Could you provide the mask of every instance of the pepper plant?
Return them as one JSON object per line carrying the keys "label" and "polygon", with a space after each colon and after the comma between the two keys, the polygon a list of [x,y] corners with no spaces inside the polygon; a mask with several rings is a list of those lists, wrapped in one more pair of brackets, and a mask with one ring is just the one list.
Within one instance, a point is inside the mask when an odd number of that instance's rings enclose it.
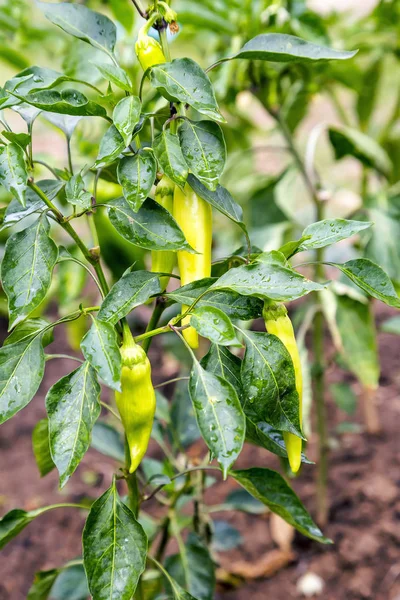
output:
{"label": "pepper plant", "polygon": [[[172,58],[169,42],[179,29],[179,17],[168,3],[159,0],[149,7],[133,2],[143,22],[134,47],[143,72],[137,90],[120,61],[116,26],[109,17],[76,3],[37,3],[49,21],[71,35],[71,44],[85,42],[105,56],[94,64],[104,81],[98,84],[39,66],[28,67],[6,82],[1,92],[0,181],[11,197],[3,216],[3,228],[18,227],[7,239],[1,270],[3,289],[8,299],[9,333],[0,352],[0,422],[5,422],[29,404],[37,392],[48,360],[77,360],[80,366],[56,382],[46,393],[47,419],[40,421],[33,432],[33,449],[42,476],[57,468],[62,488],[71,478],[91,444],[117,461],[113,478],[105,492],[88,506],[62,503],[27,512],[16,508],[0,520],[0,542],[3,546],[45,511],[73,507],[89,511],[83,533],[83,558],[37,574],[28,598],[48,598],[71,569],[84,577],[82,598],[89,594],[95,599],[165,598],[214,598],[215,568],[211,547],[213,528],[203,498],[204,490],[216,480],[206,474],[234,479],[241,488],[226,499],[228,510],[248,506],[256,513],[265,506],[307,537],[324,544],[329,542],[281,474],[257,465],[238,470],[234,465],[245,443],[254,444],[289,462],[294,473],[308,460],[303,452],[302,407],[302,371],[293,330],[284,304],[310,294],[316,295],[315,326],[316,393],[321,395],[322,320],[321,299],[328,286],[323,268],[323,248],[372,227],[368,220],[324,219],[322,191],[309,181],[317,219],[297,238],[265,253],[252,244],[240,207],[229,189],[219,183],[226,163],[225,118],[218,106],[212,83],[222,64],[247,64],[253,89],[279,124],[303,175],[309,177],[276,106],[281,89],[270,65],[306,67],[305,73],[329,61],[344,62],[354,58],[355,51],[334,50],[286,33],[260,33],[204,70],[191,57]],[[96,215],[105,208],[107,222],[130,244],[150,254],[151,270],[132,264],[112,283],[104,267]],[[359,258],[329,265],[370,296],[399,309],[400,300],[387,273],[369,258]],[[192,364],[190,376],[177,377],[153,387],[148,351],[152,340],[174,335]],[[69,161],[63,170],[35,158],[34,124],[40,114],[65,132]],[[60,279],[59,294],[71,273],[65,267],[73,265],[73,280],[82,291],[87,275],[99,301],[90,306],[83,291],[75,299],[76,305],[53,321],[42,317],[53,280]],[[77,171],[70,141],[78,121],[83,118],[97,128],[100,122],[106,126],[98,139],[98,157]],[[244,245],[212,264],[212,210],[231,220],[240,229]],[[54,328],[84,319],[90,325],[80,340],[80,357],[47,353]],[[194,438],[186,427],[186,389],[190,395],[197,426],[208,450],[202,461],[194,460],[184,450]],[[300,252],[315,252],[315,278],[310,280],[292,263]],[[152,316],[143,332],[132,332],[134,311],[143,305],[152,305]],[[151,435],[165,454],[163,462],[145,457]],[[18,112],[26,123],[26,131],[13,131],[6,112]],[[159,390],[177,381],[178,392],[170,406]],[[103,182],[113,182],[118,193],[103,201],[100,190]],[[156,501],[162,517],[158,522],[145,509]],[[252,322],[263,315],[267,331],[252,331]],[[171,536],[177,540],[178,554],[167,553]],[[103,408],[114,420],[99,416]],[[52,177],[39,177],[44,167]]]}

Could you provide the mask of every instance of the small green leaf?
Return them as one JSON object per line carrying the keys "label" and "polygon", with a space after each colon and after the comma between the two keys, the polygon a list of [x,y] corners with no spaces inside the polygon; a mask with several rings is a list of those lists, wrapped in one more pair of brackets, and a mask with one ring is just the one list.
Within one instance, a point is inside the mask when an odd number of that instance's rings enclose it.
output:
{"label": "small green leaf", "polygon": [[130,600],[134,593],[140,576],[145,569],[147,550],[147,539],[143,529],[127,506],[120,501],[114,481],[110,488],[93,504],[87,519],[83,533],[83,556],[90,592],[95,600]]}
{"label": "small green leaf", "polygon": [[186,161],[183,155],[178,136],[168,131],[163,131],[155,138],[153,147],[156,157],[164,173],[175,183],[181,188],[183,188],[188,175],[188,170]]}
{"label": "small green leaf", "polygon": [[37,2],[47,19],[62,29],[67,33],[90,44],[96,48],[109,54],[113,52],[116,41],[116,28],[113,22],[106,16],[91,10],[85,6],[80,4],[60,3],[54,4],[41,2]]}
{"label": "small green leaf", "polygon": [[107,116],[106,110],[100,105],[90,100],[83,94],[79,91],[74,89],[66,89],[61,91],[53,90],[46,90],[30,93],[25,96],[20,95],[16,92],[12,92],[17,98],[38,109],[45,111],[63,114],[77,116],[98,116],[103,118]]}
{"label": "small green leaf", "polygon": [[[48,327],[49,323],[45,319],[39,318],[33,318],[25,320],[15,327],[13,330],[3,343],[3,347],[12,344],[25,340],[27,341],[32,336],[37,333]],[[41,337],[42,345],[44,347],[48,345],[54,341],[53,328],[47,329]]]}
{"label": "small green leaf", "polygon": [[99,152],[94,167],[96,169],[107,165],[113,162],[121,153],[125,149],[126,145],[121,135],[118,131],[115,125],[111,125],[104,135],[100,143]]}
{"label": "small green leaf", "polygon": [[213,119],[224,122],[224,118],[220,114],[214,92],[210,81],[208,77],[197,63],[191,59],[187,58],[175,59],[169,62],[152,67],[150,71],[150,82],[168,101],[187,103],[201,113],[206,115]]}
{"label": "small green leaf", "polygon": [[32,445],[35,458],[41,477],[43,477],[53,470],[55,466],[51,456],[49,442],[49,436],[48,419],[45,418],[39,421],[34,428],[32,434]]}
{"label": "small green leaf", "polygon": [[199,427],[203,437],[211,453],[218,461],[223,471],[224,477],[240,453],[244,442],[245,432],[245,419],[239,399],[235,390],[229,382],[205,370],[196,360],[190,376],[189,389]]}
{"label": "small green leaf", "polygon": [[353,57],[358,51],[339,51],[312,43],[292,35],[276,33],[259,34],[246,43],[239,51],[239,52],[231,57],[220,60],[216,64],[235,59],[264,60],[274,62],[303,62],[307,63],[316,61],[345,60]]}
{"label": "small green leaf", "polygon": [[113,114],[113,121],[115,126],[121,135],[126,147],[130,144],[133,132],[140,120],[141,102],[137,96],[130,95],[120,100],[114,109]]}
{"label": "small green leaf", "polygon": [[238,530],[226,521],[220,520],[215,520],[213,523],[213,528],[212,547],[214,551],[219,552],[228,551],[238,547],[243,542],[243,538]]}
{"label": "small green leaf", "polygon": [[347,155],[353,156],[359,160],[366,166],[373,168],[387,177],[391,172],[393,167],[390,158],[382,147],[372,138],[358,130],[346,127],[331,126],[328,131],[331,144],[334,148],[337,161]]}
{"label": "small green leaf", "polygon": [[241,346],[236,337],[235,331],[229,318],[220,309],[210,306],[197,307],[193,312],[189,323],[197,330],[199,334],[209,339],[213,343],[227,346],[231,345],[236,346]]}
{"label": "small green leaf", "polygon": [[309,225],[303,232],[302,237],[308,237],[308,239],[302,242],[300,247],[300,251],[304,250],[320,248],[333,244],[350,237],[363,230],[371,227],[373,223],[365,221],[357,221],[342,219],[327,219]]}
{"label": "small green leaf", "polygon": [[111,64],[106,63],[102,63],[94,62],[94,66],[98,69],[105,79],[109,81],[121,89],[128,92],[132,92],[133,88],[132,83],[127,73],[121,68]]}
{"label": "small green leaf", "polygon": [[49,419],[50,446],[52,458],[60,474],[60,487],[64,486],[79,464],[90,445],[92,428],[100,413],[100,406],[99,402],[100,388],[96,378],[96,371],[86,362],[71,373],[62,378],[51,387],[46,397],[46,408]]}
{"label": "small green leaf", "polygon": [[71,204],[80,208],[87,209],[91,207],[92,194],[85,189],[85,183],[81,172],[72,176],[68,181],[65,188],[66,200]]}
{"label": "small green leaf", "polygon": [[[21,207],[20,203],[17,199],[13,199],[7,207],[6,210],[3,223],[3,228],[18,222],[27,216],[35,212],[41,212],[46,205],[31,187],[26,189],[26,200],[25,207]],[[51,200],[53,200],[65,185],[65,181],[53,180],[40,180],[36,184],[46,195]]]}
{"label": "small green leaf", "polygon": [[244,391],[244,397],[243,408],[246,415],[256,424],[263,421],[268,423],[277,430],[290,432],[301,437],[301,428],[299,418],[299,397],[297,392],[293,364],[290,356],[285,346],[276,336],[261,332],[241,331],[246,343],[246,350],[241,369],[241,379]]}
{"label": "small green leaf", "polygon": [[27,512],[21,509],[13,509],[0,519],[0,549],[2,549],[7,543],[13,539],[35,518],[42,513],[46,509],[40,509]]}
{"label": "small green leaf", "polygon": [[92,432],[92,437],[91,446],[106,456],[108,456],[122,463],[125,461],[125,455],[124,440],[119,431],[118,431],[108,423],[98,420],[94,425]]}
{"label": "small green leaf", "polygon": [[251,468],[246,470],[239,470],[231,471],[230,474],[240,485],[269,508],[273,512],[277,514],[304,535],[310,538],[326,544],[332,541],[325,537],[312,519],[299,499],[280,474],[272,470],[264,468]]}
{"label": "small green leaf", "polygon": [[45,217],[41,217],[26,229],[13,235],[8,239],[1,268],[1,272],[4,290],[8,298],[9,303],[10,329],[26,317],[41,304],[47,293],[51,284],[52,272],[57,260],[58,252],[57,246],[49,236],[49,223]]}
{"label": "small green leaf", "polygon": [[25,200],[28,176],[23,149],[17,143],[11,143],[0,147],[0,185],[3,185],[25,208]]}
{"label": "small green leaf", "polygon": [[33,583],[28,592],[27,596],[27,600],[48,600],[51,591],[55,581],[60,573],[60,569],[52,569],[45,571],[40,571],[36,573],[34,579]]}
{"label": "small green leaf", "polygon": [[51,591],[51,600],[87,600],[90,593],[88,587],[85,570],[84,569],[83,564],[70,564],[62,568],[57,578]]}
{"label": "small green leaf", "polygon": [[117,199],[107,203],[109,210],[109,217],[112,224],[121,236],[137,246],[151,250],[185,250],[190,252],[194,252],[187,242],[182,231],[170,213],[157,202],[149,198],[146,199],[138,211],[135,212],[124,198],[117,198]]}
{"label": "small green leaf", "polygon": [[120,381],[121,373],[121,355],[119,349],[116,331],[112,324],[93,317],[93,323],[91,328],[82,339],[81,343],[81,347],[84,357],[93,367],[108,386],[115,390],[121,391],[121,385]]}
{"label": "small green leaf", "polygon": [[14,143],[19,146],[24,150],[25,150],[31,141],[31,136],[27,134],[23,133],[16,133],[8,131],[7,132],[6,130],[1,132],[1,134],[4,138],[13,143]]}
{"label": "small green leaf", "polygon": [[38,336],[4,346],[0,350],[0,424],[7,420],[29,403],[36,393],[43,378],[45,365],[45,360],[43,348],[40,334]]}
{"label": "small green leaf", "polygon": [[125,157],[120,160],[117,171],[119,184],[122,186],[124,196],[129,205],[134,212],[137,212],[147,197],[154,183],[156,172],[156,162],[152,152],[141,150],[133,156]]}
{"label": "small green leaf", "polygon": [[114,285],[103,301],[98,315],[98,319],[115,325],[121,319],[138,306],[145,303],[151,297],[162,292],[161,291],[159,275],[145,271],[133,271],[123,275]]}
{"label": "small green leaf", "polygon": [[327,263],[338,268],[353,282],[371,296],[395,308],[400,308],[400,300],[390,279],[383,269],[368,259],[361,258],[348,261],[343,264],[331,263]]}
{"label": "small green leaf", "polygon": [[213,290],[222,290],[227,289],[246,296],[254,296],[260,298],[266,298],[277,301],[290,301],[301,297],[313,291],[323,290],[323,286],[309,280],[289,267],[277,262],[266,262],[262,255],[255,261],[247,265],[231,269],[217,280],[212,287]]}
{"label": "small green leaf", "polygon": [[217,188],[219,180],[224,168],[226,159],[226,148],[223,133],[220,126],[216,123],[212,121],[196,121],[184,120],[178,129],[178,133],[183,155],[190,170],[205,187],[214,192]]}

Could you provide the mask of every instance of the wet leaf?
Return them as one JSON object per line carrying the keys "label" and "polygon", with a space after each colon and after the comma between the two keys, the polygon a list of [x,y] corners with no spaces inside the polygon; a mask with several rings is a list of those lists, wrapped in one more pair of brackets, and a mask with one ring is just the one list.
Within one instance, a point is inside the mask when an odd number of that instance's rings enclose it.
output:
{"label": "wet leaf", "polygon": [[11,143],[0,147],[0,185],[3,185],[25,208],[25,200],[27,185],[28,175],[23,151],[20,145],[15,143]]}
{"label": "wet leaf", "polygon": [[81,347],[84,357],[98,373],[105,383],[110,387],[115,390],[121,391],[121,385],[120,381],[122,365],[117,336],[114,326],[110,323],[103,321],[99,319],[93,318],[93,323],[91,328],[82,339],[81,343]]}
{"label": "wet leaf", "polygon": [[119,184],[122,186],[124,196],[129,205],[134,212],[138,211],[147,197],[154,183],[156,172],[156,162],[152,152],[142,150],[133,156],[125,157],[120,160],[117,171]]}

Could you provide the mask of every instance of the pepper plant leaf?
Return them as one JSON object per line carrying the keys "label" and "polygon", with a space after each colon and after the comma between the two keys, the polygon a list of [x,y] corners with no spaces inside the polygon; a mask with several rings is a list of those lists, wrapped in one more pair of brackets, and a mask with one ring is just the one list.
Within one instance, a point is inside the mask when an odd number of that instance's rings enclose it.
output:
{"label": "pepper plant leaf", "polygon": [[26,194],[28,175],[24,156],[24,152],[20,145],[12,143],[0,146],[0,184],[4,186],[25,208],[25,198]]}
{"label": "pepper plant leaf", "polygon": [[0,549],[2,549],[6,544],[17,536],[31,521],[44,512],[45,512],[46,508],[39,509],[27,512],[27,511],[20,509],[14,509],[5,514],[0,520]]}
{"label": "pepper plant leaf", "polygon": [[371,296],[395,308],[400,308],[400,299],[390,279],[383,269],[369,259],[361,258],[352,260],[343,264],[333,263],[327,263],[340,269],[349,279]]}
{"label": "pepper plant leaf", "polygon": [[45,365],[45,358],[40,334],[37,336],[4,346],[0,350],[0,424],[7,420],[29,403],[36,393],[43,378]]}
{"label": "pepper plant leaf", "polygon": [[225,346],[241,346],[240,342],[237,340],[234,328],[228,316],[223,311],[218,308],[210,306],[204,306],[195,308],[190,319],[190,323],[198,332],[201,336],[208,338],[211,342]]}
{"label": "pepper plant leaf", "polygon": [[73,89],[66,89],[61,91],[53,90],[46,90],[34,92],[23,96],[14,92],[12,93],[20,100],[43,111],[63,114],[75,116],[92,116],[107,117],[106,111],[101,105],[89,100],[84,94],[77,90]]}
{"label": "pepper plant leaf", "polygon": [[185,120],[179,125],[178,132],[181,148],[187,164],[190,170],[205,187],[212,191],[216,191],[219,181],[219,179],[224,169],[226,158],[226,149],[224,137],[221,127],[216,123],[212,121],[197,121]]}
{"label": "pepper plant leaf", "polygon": [[98,315],[98,319],[115,325],[118,321],[139,305],[143,304],[153,296],[161,292],[160,280],[157,274],[146,271],[133,271],[123,275],[114,285],[103,301]]}
{"label": "pepper plant leaf", "polygon": [[26,319],[17,325],[3,342],[3,346],[16,343],[24,340],[28,341],[33,336],[47,328],[42,334],[41,337],[42,346],[45,347],[54,341],[53,328],[48,328],[49,323],[44,318],[29,318],[31,319]]}
{"label": "pepper plant leaf", "polygon": [[274,62],[298,62],[307,63],[316,61],[343,60],[352,58],[358,51],[341,51],[309,42],[293,35],[276,33],[259,34],[250,40],[233,56],[220,60],[216,64],[235,59],[263,60]]}
{"label": "pepper plant leaf", "polygon": [[51,3],[37,2],[47,19],[62,29],[67,33],[79,39],[92,45],[97,49],[105,52],[109,55],[113,52],[116,41],[116,27],[112,21],[106,16],[91,10],[85,6],[80,4],[60,3],[55,4]]}
{"label": "pepper plant leaf", "polygon": [[105,133],[101,141],[97,158],[93,168],[98,168],[103,167],[113,162],[122,152],[125,149],[126,145],[121,135],[115,125],[111,125]]}
{"label": "pepper plant leaf", "polygon": [[245,432],[245,417],[235,389],[229,382],[205,370],[199,362],[195,361],[190,375],[189,390],[194,407],[200,431],[211,453],[218,461],[223,471],[225,478],[229,469],[240,453],[244,442]]}
{"label": "pepper plant leaf", "polygon": [[372,226],[373,223],[366,221],[358,221],[342,219],[326,219],[307,226],[303,232],[302,237],[308,237],[300,245],[299,251],[311,249],[322,248],[348,238]]}
{"label": "pepper plant leaf", "polygon": [[[25,206],[22,208],[20,202],[14,198],[7,207],[5,213],[2,228],[8,227],[35,212],[41,212],[46,206],[42,199],[38,196],[34,190],[28,187],[26,191],[26,199]],[[46,195],[52,201],[65,185],[65,181],[53,180],[42,180],[35,183]]]}
{"label": "pepper plant leaf", "polygon": [[114,480],[111,487],[97,500],[93,503],[83,531],[83,555],[84,565],[91,594],[94,600],[130,600],[135,592],[139,578],[145,568],[148,542],[142,526],[138,523],[130,509],[120,500]]}
{"label": "pepper plant leaf", "polygon": [[189,252],[194,252],[186,240],[182,231],[171,214],[163,207],[151,198],[147,198],[136,213],[124,198],[118,198],[115,200],[108,202],[110,221],[120,235],[133,244],[146,249],[153,250],[185,250]]}
{"label": "pepper plant leaf", "polygon": [[147,197],[154,183],[156,172],[156,162],[152,152],[141,150],[133,156],[125,157],[120,160],[117,171],[118,181],[122,187],[124,196],[129,205],[134,212],[138,211]]}
{"label": "pepper plant leaf", "polygon": [[255,423],[265,421],[280,431],[287,431],[302,437],[299,416],[299,397],[296,390],[295,375],[292,361],[286,347],[276,336],[262,332],[252,332],[241,330],[246,345],[246,349],[241,368],[241,377],[243,388],[245,393],[243,407],[245,414]]}
{"label": "pepper plant leaf", "polygon": [[133,132],[140,120],[141,104],[139,97],[131,95],[129,95],[118,102],[113,111],[113,121],[115,126],[121,135],[126,147],[130,144]]}
{"label": "pepper plant leaf", "polygon": [[49,432],[51,455],[60,475],[60,487],[64,486],[79,464],[90,445],[92,428],[100,413],[100,406],[99,402],[100,388],[96,377],[96,373],[92,366],[87,361],[74,371],[62,378],[51,387],[46,397],[46,408],[49,420]]}
{"label": "pepper plant leaf", "polygon": [[40,571],[35,574],[33,583],[28,592],[27,596],[27,600],[46,600],[50,597],[50,593],[57,578],[60,572],[58,568],[45,571]]}
{"label": "pepper plant leaf", "polygon": [[86,333],[81,342],[81,347],[84,357],[93,367],[108,386],[115,390],[121,391],[121,385],[120,381],[121,373],[121,355],[119,349],[116,331],[112,324],[93,317],[93,321],[91,329]]}
{"label": "pepper plant leaf", "polygon": [[52,272],[57,260],[58,254],[57,246],[49,236],[50,227],[46,217],[41,217],[26,229],[16,233],[8,239],[1,268],[3,287],[9,302],[9,327],[11,328],[26,317],[41,304],[47,293],[51,284]]}
{"label": "pepper plant leaf", "polygon": [[75,173],[68,181],[65,187],[66,200],[71,204],[79,207],[82,209],[86,209],[90,208],[91,204],[92,194],[85,189],[85,183],[83,178],[82,173]]}
{"label": "pepper plant leaf", "polygon": [[32,436],[32,447],[35,458],[41,477],[43,477],[53,470],[55,466],[51,456],[49,441],[49,434],[48,419],[46,418],[40,420],[33,429]]}
{"label": "pepper plant leaf", "polygon": [[188,177],[188,170],[187,163],[183,154],[178,136],[168,131],[163,131],[155,138],[153,148],[158,161],[164,173],[177,185],[182,189]]}
{"label": "pepper plant leaf", "polygon": [[126,71],[121,68],[114,65],[108,63],[104,63],[94,62],[93,65],[97,68],[104,78],[112,83],[121,89],[128,92],[132,92],[133,88],[132,83]]}
{"label": "pepper plant leaf", "polygon": [[270,469],[254,467],[246,470],[234,470],[229,473],[240,485],[269,508],[273,512],[277,514],[304,535],[319,542],[326,544],[333,542],[325,537],[321,531],[313,521],[303,505],[299,499],[280,474]]}
{"label": "pepper plant leaf", "polygon": [[172,102],[179,102],[188,104],[194,108],[199,112],[215,120],[224,122],[224,119],[220,113],[211,82],[206,74],[196,62],[188,58],[179,58],[169,62],[152,67],[150,71],[150,82],[166,99]]}

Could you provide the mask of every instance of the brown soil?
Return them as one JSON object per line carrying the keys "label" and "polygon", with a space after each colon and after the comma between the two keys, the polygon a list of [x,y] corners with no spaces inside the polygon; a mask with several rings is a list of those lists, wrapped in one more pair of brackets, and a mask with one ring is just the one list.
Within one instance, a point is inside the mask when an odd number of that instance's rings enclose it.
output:
{"label": "brown soil", "polygon": [[[400,447],[398,434],[400,406],[400,348],[398,337],[382,334],[379,338],[382,363],[381,387],[376,398],[384,432],[378,437],[368,437],[365,433],[336,435],[336,425],[350,419],[330,403],[329,410],[332,447],[330,458],[330,524],[323,530],[334,542],[334,546],[322,546],[296,534],[290,565],[286,554],[278,550],[271,537],[270,518],[235,513],[216,515],[230,522],[242,532],[243,543],[238,549],[219,555],[221,569],[238,568],[238,561],[246,563],[239,568],[249,574],[261,565],[263,573],[276,573],[269,578],[254,579],[236,588],[219,586],[217,596],[218,600],[254,600],[298,598],[297,581],[308,571],[322,578],[325,586],[321,596],[326,600],[350,600],[355,599],[400,600]],[[98,496],[110,484],[114,463],[91,449],[72,479],[62,492],[58,492],[57,474],[53,472],[43,479],[39,478],[31,448],[31,435],[34,424],[45,415],[44,395],[51,384],[74,367],[70,362],[55,360],[48,364],[45,381],[39,393],[29,406],[1,427],[0,450],[2,470],[0,497],[1,515],[13,507],[31,509],[47,504],[65,501],[80,501],[85,495]],[[34,521],[3,550],[0,565],[0,600],[24,600],[35,571],[61,565],[81,553],[80,537],[85,515],[73,508],[50,511]],[[304,467],[300,478],[292,483],[310,512],[315,515],[315,465]],[[238,462],[239,467],[256,465],[280,468],[277,460],[266,452],[247,445]],[[215,485],[207,496],[207,502],[218,503],[236,486],[232,481]],[[328,381],[341,381],[345,376],[357,391],[357,384],[336,367],[329,370]],[[311,438],[308,456],[315,460],[315,439]],[[378,321],[391,315],[387,308],[379,308]],[[64,339],[57,338],[57,352],[65,347]],[[350,421],[362,423],[361,410]],[[164,369],[158,368],[156,377],[162,382]],[[156,362],[159,355],[155,346],[151,354]]]}

